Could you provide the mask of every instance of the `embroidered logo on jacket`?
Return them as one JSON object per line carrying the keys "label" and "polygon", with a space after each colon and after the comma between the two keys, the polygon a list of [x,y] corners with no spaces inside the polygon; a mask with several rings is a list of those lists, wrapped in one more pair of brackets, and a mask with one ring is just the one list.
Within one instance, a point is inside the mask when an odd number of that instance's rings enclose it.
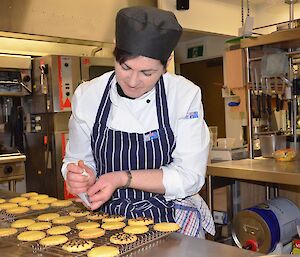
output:
{"label": "embroidered logo on jacket", "polygon": [[145,134],[144,135],[144,141],[149,141],[159,138],[159,135],[157,131],[152,131],[150,132],[149,132]]}

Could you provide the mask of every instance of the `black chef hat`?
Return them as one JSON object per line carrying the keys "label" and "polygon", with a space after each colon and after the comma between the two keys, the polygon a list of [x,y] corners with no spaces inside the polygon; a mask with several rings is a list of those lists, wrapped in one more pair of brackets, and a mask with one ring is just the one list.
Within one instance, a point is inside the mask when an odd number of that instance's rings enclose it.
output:
{"label": "black chef hat", "polygon": [[140,55],[164,61],[168,59],[178,42],[182,32],[182,28],[178,22],[174,14],[171,12],[152,7],[130,7],[119,10],[116,19],[116,48],[126,51],[135,55]]}

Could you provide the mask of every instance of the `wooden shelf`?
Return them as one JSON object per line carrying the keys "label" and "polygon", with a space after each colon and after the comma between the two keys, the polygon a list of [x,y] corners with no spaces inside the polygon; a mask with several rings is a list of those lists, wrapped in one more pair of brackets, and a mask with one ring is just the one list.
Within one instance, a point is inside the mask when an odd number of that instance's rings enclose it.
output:
{"label": "wooden shelf", "polygon": [[300,28],[296,28],[294,29],[285,30],[281,31],[277,31],[270,34],[259,36],[255,38],[248,38],[242,39],[240,44],[241,48],[255,47],[258,46],[271,45],[275,47],[279,47],[283,49],[294,48],[296,48],[300,47]]}

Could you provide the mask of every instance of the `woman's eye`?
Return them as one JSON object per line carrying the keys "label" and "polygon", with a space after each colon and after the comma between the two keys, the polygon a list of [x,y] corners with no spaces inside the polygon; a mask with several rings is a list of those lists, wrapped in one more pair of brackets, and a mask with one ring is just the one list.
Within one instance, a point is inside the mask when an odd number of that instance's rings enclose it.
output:
{"label": "woman's eye", "polygon": [[144,75],[148,77],[150,77],[152,74],[153,73],[147,72],[143,72]]}
{"label": "woman's eye", "polygon": [[125,70],[129,70],[130,68],[126,65],[121,65],[122,69]]}

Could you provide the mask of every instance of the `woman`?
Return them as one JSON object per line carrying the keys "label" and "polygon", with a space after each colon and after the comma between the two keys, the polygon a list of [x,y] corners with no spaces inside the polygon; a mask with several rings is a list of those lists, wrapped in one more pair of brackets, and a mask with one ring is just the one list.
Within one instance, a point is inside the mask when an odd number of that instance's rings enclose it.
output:
{"label": "woman", "polygon": [[[100,209],[111,214],[119,214],[131,218],[142,216],[153,218],[155,222],[177,222],[181,227],[181,233],[204,238],[204,229],[213,234],[214,228],[210,213],[206,205],[197,193],[204,183],[209,145],[209,132],[203,117],[200,89],[191,82],[182,77],[165,72],[171,59],[171,55],[182,33],[182,29],[173,13],[150,7],[130,7],[119,11],[116,18],[115,70],[83,84],[78,87],[74,95],[72,105],[72,116],[69,122],[69,138],[62,173],[72,194],[87,192],[93,210]],[[82,176],[83,171],[87,172],[89,176]]]}

